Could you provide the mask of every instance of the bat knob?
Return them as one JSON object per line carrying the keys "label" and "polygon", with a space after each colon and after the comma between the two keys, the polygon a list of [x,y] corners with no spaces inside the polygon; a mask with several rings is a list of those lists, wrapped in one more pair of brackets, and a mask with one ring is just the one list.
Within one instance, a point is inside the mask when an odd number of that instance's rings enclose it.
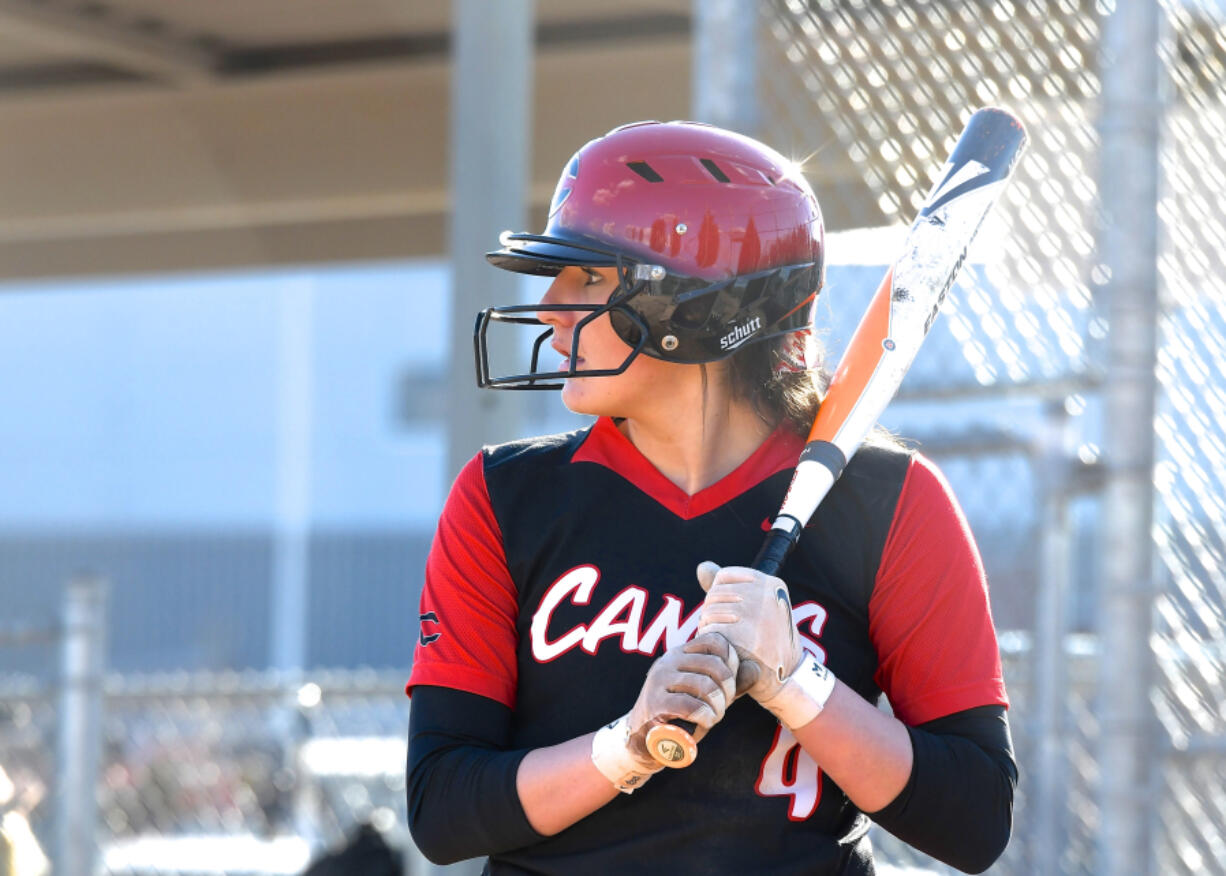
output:
{"label": "bat knob", "polygon": [[647,748],[653,759],[664,766],[672,768],[683,768],[693,763],[697,754],[697,746],[690,732],[675,724],[659,724],[649,730],[646,737]]}

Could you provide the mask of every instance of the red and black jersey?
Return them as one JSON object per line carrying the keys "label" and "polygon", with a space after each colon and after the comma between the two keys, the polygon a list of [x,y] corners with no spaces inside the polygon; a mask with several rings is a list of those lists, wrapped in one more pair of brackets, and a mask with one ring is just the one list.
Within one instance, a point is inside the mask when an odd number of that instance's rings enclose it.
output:
{"label": "red and black jersey", "polygon": [[[788,486],[803,440],[780,429],[727,478],[689,497],[654,468],[607,418],[586,430],[488,448],[467,464],[448,497],[427,565],[420,639],[409,684],[455,688],[493,699],[513,709],[513,747],[527,749],[564,742],[612,721],[632,707],[653,658],[694,635],[703,594],[694,575],[699,561],[743,565],[755,554]],[[859,451],[821,505],[781,573],[790,588],[797,625],[806,645],[844,682],[872,703],[884,692],[897,716],[911,726],[978,706],[1007,704],[982,565],[964,519],[943,478],[923,456],[871,443]],[[640,872],[644,860],[675,859],[677,849],[701,850],[702,858],[685,855],[688,872],[872,872],[863,838],[869,823],[772,716],[743,697],[701,743],[697,763],[684,771],[664,770],[633,795],[622,796],[558,835],[491,860],[492,871],[570,873],[599,861],[602,872]]]}

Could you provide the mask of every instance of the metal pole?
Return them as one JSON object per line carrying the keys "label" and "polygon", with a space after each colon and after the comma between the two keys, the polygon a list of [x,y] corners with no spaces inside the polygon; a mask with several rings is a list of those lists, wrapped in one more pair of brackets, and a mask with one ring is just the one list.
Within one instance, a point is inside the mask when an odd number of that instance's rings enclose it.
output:
{"label": "metal pole", "polygon": [[1068,494],[1070,467],[1065,446],[1068,419],[1063,402],[1048,401],[1037,456],[1042,514],[1040,521],[1040,561],[1036,600],[1035,632],[1031,655],[1037,758],[1033,773],[1030,810],[1034,823],[1029,852],[1031,872],[1049,874],[1060,873],[1059,861],[1065,845],[1064,834],[1067,815],[1065,768],[1067,672],[1064,646],[1067,626],[1066,611],[1071,570]]}
{"label": "metal pole", "polygon": [[761,123],[758,94],[757,3],[752,0],[692,0],[691,10],[694,30],[692,64],[692,111],[694,119],[752,136],[758,135]]}
{"label": "metal pole", "polygon": [[1101,64],[1103,81],[1100,187],[1103,221],[1100,242],[1101,259],[1111,271],[1101,302],[1108,320],[1105,448],[1106,482],[1104,518],[1100,688],[1101,741],[1099,758],[1101,809],[1097,873],[1113,876],[1153,872],[1153,813],[1159,787],[1156,763],[1156,722],[1149,696],[1155,675],[1150,641],[1155,584],[1152,527],[1157,299],[1157,260],[1160,103],[1159,6],[1150,0],[1117,3],[1104,24]]}
{"label": "metal pole", "polygon": [[286,282],[279,296],[276,465],[277,489],[270,621],[269,666],[286,674],[289,685],[297,682],[305,666],[309,587],[309,552],[313,399],[313,281],[305,280]]}
{"label": "metal pole", "polygon": [[482,445],[518,436],[523,393],[476,390],[474,378],[472,329],[476,312],[492,304],[517,302],[522,288],[519,276],[490,267],[481,256],[494,248],[503,230],[524,230],[529,172],[529,136],[532,113],[532,57],[534,30],[533,0],[455,0],[453,7],[453,36],[451,122],[451,210],[450,245],[452,272],[451,366],[448,370],[448,476],[449,480]]}
{"label": "metal pole", "polygon": [[[269,667],[277,671],[290,700],[302,682],[306,666],[310,554],[311,476],[314,378],[313,363],[314,283],[308,279],[284,282],[279,292],[277,369],[276,496],[270,610]],[[313,857],[320,849],[318,814],[309,804],[314,779],[298,768],[297,753],[304,737],[297,702],[282,702],[272,715],[288,772],[296,778],[289,826],[306,841]]]}
{"label": "metal pole", "polygon": [[56,793],[56,873],[65,876],[92,876],[97,854],[97,813],[96,792],[101,752],[102,715],[102,686],[105,664],[105,584],[98,576],[82,575],[71,579],[66,586],[62,611],[62,670],[57,748],[59,766]]}
{"label": "metal pole", "polygon": [[[289,688],[285,690],[281,711],[277,716],[283,747],[283,761],[294,777],[291,818],[294,832],[306,842],[312,859],[324,851],[325,843],[321,826],[324,822],[319,776],[310,772],[304,754],[306,745],[313,737],[311,710],[318,704],[319,688],[311,683],[296,690]],[[308,699],[305,695],[313,688],[315,696]]]}
{"label": "metal pole", "polygon": [[[447,479],[453,478],[481,445],[519,436],[524,393],[476,390],[473,365],[473,325],[476,312],[492,304],[518,302],[522,288],[519,276],[490,267],[481,256],[495,247],[502,230],[525,230],[529,193],[533,82],[532,77],[535,10],[534,0],[454,0],[452,7],[451,196],[450,254],[452,282],[450,339],[452,367],[448,369],[448,442]],[[439,873],[464,874],[481,872],[481,861],[462,862],[445,868],[432,865],[412,846],[406,853],[406,869],[417,876]]]}

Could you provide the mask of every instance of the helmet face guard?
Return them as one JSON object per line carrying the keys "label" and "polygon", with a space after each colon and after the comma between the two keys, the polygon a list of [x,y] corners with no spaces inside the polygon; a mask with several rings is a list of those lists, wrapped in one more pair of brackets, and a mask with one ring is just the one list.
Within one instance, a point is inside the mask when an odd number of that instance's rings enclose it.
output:
{"label": "helmet face guard", "polygon": [[[824,245],[820,209],[810,188],[793,164],[761,143],[718,128],[687,122],[647,122],[624,126],[586,144],[565,167],[555,192],[543,235],[503,233],[500,249],[486,255],[494,266],[522,273],[555,276],[568,266],[615,268],[618,287],[603,305],[528,305],[490,308],[479,313],[473,334],[478,386],[502,389],[557,389],[567,378],[621,375],[639,354],[679,364],[711,363],[730,356],[740,347],[808,327],[809,305],[822,285]],[[492,376],[487,333],[492,323],[545,326],[533,344],[528,372]],[[617,368],[576,369],[581,330],[605,315],[629,352]],[[542,372],[539,355],[553,331],[538,314],[562,311],[584,314],[574,325],[567,369]]]}
{"label": "helmet face guard", "polygon": [[[636,279],[643,272],[640,265],[631,266],[620,254],[574,242],[566,242],[566,248],[577,252],[560,259],[553,274],[570,264],[586,264],[590,266],[607,266],[610,258],[617,270],[619,286],[604,305],[521,305],[487,308],[478,314],[474,331],[474,345],[478,388],[515,390],[559,390],[565,385],[556,381],[577,377],[612,376],[623,373],[642,350],[648,336],[648,328],[636,312],[626,307],[626,303],[643,291],[644,280]],[[567,371],[540,371],[540,349],[553,333],[553,327],[547,327],[533,342],[528,372],[491,378],[487,334],[491,322],[541,326],[547,325],[534,315],[541,312],[583,312],[588,313],[574,327]],[[629,353],[617,368],[578,370],[575,365],[581,332],[591,322],[615,310],[632,327]],[[521,240],[557,246],[553,239],[544,236],[503,234],[503,243]],[[588,260],[576,262],[576,258]]]}
{"label": "helmet face guard", "polygon": [[[511,390],[548,390],[561,389],[565,384],[556,381],[577,377],[612,376],[623,373],[642,350],[642,340],[629,351],[622,363],[614,369],[576,369],[573,364],[577,359],[578,342],[582,329],[593,320],[611,311],[612,305],[522,305],[487,308],[478,314],[474,335],[478,387]],[[543,345],[553,334],[553,327],[548,327],[535,338],[532,348],[529,371],[525,373],[491,377],[486,336],[491,321],[522,325],[546,325],[539,318],[519,314],[536,313],[542,311],[591,311],[575,325],[568,370],[540,371],[540,352]],[[646,327],[643,326],[642,339],[646,339]]]}
{"label": "helmet face guard", "polygon": [[[487,308],[478,314],[473,335],[478,388],[526,390],[560,390],[568,378],[611,376],[623,373],[639,354],[682,364],[710,363],[728,357],[745,344],[775,338],[809,326],[808,308],[820,283],[820,265],[813,263],[780,267],[711,283],[700,279],[670,276],[663,266],[628,261],[622,254],[572,241],[559,241],[540,235],[514,234],[502,236],[505,243],[520,241],[562,246],[609,258],[617,271],[618,287],[604,305],[521,305]],[[546,326],[535,314],[543,312],[586,313],[574,326],[567,370],[540,371],[540,353],[553,331],[549,326],[534,339],[527,372],[491,377],[487,335],[491,323]],[[583,328],[607,313],[615,331],[629,349],[625,359],[614,369],[577,369],[579,341]],[[798,296],[802,302],[786,312],[783,308]],[[794,290],[812,290],[805,298]],[[590,262],[591,267],[605,264],[602,259]],[[727,314],[740,321],[728,325]]]}

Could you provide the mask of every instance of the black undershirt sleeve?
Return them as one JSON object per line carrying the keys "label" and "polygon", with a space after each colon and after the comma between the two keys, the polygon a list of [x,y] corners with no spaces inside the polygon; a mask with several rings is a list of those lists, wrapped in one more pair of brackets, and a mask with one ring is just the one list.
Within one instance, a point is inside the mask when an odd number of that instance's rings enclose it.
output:
{"label": "black undershirt sleeve", "polygon": [[[410,717],[407,774],[408,821],[414,841],[428,859],[440,865],[528,846],[545,838],[529,824],[516,790],[516,772],[527,750],[505,751],[510,735],[511,709],[486,697],[442,687],[420,685],[414,689]],[[905,787],[890,805],[870,815],[878,824],[918,850],[968,873],[982,873],[1003,851],[1011,834],[1013,795],[1018,776],[1004,707],[986,706],[963,711],[908,729],[914,752],[913,770]]]}
{"label": "black undershirt sleeve", "polygon": [[529,824],[516,791],[516,773],[527,750],[504,751],[510,737],[511,709],[492,699],[458,690],[434,686],[416,686],[413,691],[410,716],[406,789],[409,827],[416,845],[429,860],[440,865],[528,846],[545,838]]}
{"label": "black undershirt sleeve", "polygon": [[915,759],[908,783],[893,802],[878,812],[868,814],[875,822],[916,849],[968,873],[982,873],[1002,854],[1011,834],[1013,799],[1018,776],[1005,710],[1001,705],[968,709],[909,729]]}

